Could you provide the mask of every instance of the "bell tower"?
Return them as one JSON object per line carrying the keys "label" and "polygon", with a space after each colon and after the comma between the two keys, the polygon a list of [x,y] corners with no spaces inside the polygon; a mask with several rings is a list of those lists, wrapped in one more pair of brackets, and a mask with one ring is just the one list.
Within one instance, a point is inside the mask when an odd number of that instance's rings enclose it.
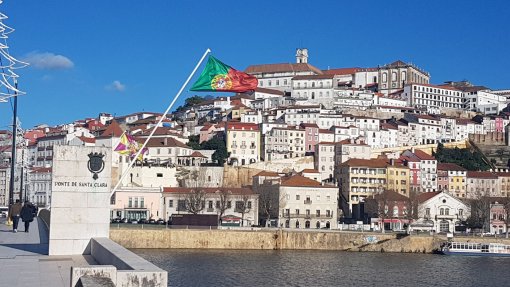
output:
{"label": "bell tower", "polygon": [[296,49],[296,63],[308,63],[308,49],[306,48],[300,48]]}

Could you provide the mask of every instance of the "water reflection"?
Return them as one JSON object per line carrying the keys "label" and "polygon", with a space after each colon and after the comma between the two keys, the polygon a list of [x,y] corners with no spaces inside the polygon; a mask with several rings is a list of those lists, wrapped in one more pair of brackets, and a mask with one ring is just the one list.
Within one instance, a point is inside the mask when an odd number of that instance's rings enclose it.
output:
{"label": "water reflection", "polygon": [[169,286],[385,286],[428,286],[510,286],[510,276],[507,271],[510,266],[510,258],[446,256],[423,254],[376,253],[321,251],[261,251],[231,250],[163,250],[133,249],[134,252],[169,272]]}

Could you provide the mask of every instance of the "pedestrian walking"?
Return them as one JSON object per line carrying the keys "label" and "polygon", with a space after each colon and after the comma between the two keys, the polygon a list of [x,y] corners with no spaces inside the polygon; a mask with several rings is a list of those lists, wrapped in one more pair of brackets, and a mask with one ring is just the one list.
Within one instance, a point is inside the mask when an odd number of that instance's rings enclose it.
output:
{"label": "pedestrian walking", "polygon": [[9,214],[13,222],[13,232],[15,233],[17,232],[18,224],[22,207],[22,206],[19,199],[17,199],[15,203],[15,204],[12,205]]}
{"label": "pedestrian walking", "polygon": [[30,222],[32,222],[34,218],[33,208],[30,205],[28,201],[27,201],[22,208],[20,214],[21,218],[24,223],[25,227],[25,229],[24,231],[28,233],[29,232],[29,228]]}

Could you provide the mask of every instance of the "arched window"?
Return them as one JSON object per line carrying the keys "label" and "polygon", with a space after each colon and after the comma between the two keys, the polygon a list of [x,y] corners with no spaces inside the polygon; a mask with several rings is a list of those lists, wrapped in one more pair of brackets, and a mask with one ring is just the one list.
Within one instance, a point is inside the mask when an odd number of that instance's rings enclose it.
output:
{"label": "arched window", "polygon": [[312,82],[312,87],[315,87],[315,82]]}
{"label": "arched window", "polygon": [[289,228],[290,226],[290,220],[287,219],[285,222],[285,228]]}
{"label": "arched window", "polygon": [[319,229],[320,227],[320,223],[318,220],[316,223],[316,228]]}
{"label": "arched window", "polygon": [[383,83],[387,82],[387,73],[383,73],[382,76],[382,82],[385,82]]}
{"label": "arched window", "polygon": [[449,208],[445,208],[445,215],[449,215]]}
{"label": "arched window", "polygon": [[406,73],[407,72],[403,71],[401,73],[401,79],[402,81],[406,81]]}
{"label": "arched window", "polygon": [[310,228],[310,221],[306,220],[308,221],[305,221],[305,228],[308,228],[306,229]]}
{"label": "arched window", "polygon": [[396,72],[392,72],[392,80],[393,82],[397,80],[397,73]]}
{"label": "arched window", "polygon": [[300,228],[299,220],[298,222],[297,220],[295,224],[296,228]]}
{"label": "arched window", "polygon": [[399,215],[399,210],[398,206],[394,206],[393,211],[393,215],[394,217],[398,217]]}
{"label": "arched window", "polygon": [[440,215],[444,215],[444,208],[440,208]]}
{"label": "arched window", "polygon": [[315,99],[315,94],[313,91],[311,94],[311,99]]}

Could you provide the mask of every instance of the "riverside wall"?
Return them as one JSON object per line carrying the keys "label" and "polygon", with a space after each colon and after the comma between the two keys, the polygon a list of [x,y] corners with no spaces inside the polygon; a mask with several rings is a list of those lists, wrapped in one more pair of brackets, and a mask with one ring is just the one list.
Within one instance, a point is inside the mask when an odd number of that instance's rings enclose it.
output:
{"label": "riverside wall", "polygon": [[326,250],[349,251],[398,252],[407,252],[432,253],[440,247],[441,243],[446,241],[445,237],[433,236],[401,236],[391,233],[384,234],[378,233],[363,233],[328,231],[295,231],[274,229],[270,230],[245,231],[237,230],[204,230],[182,229],[162,229],[158,230],[140,229],[117,229],[111,228],[109,238],[127,248],[166,249],[228,249],[291,250]]}
{"label": "riverside wall", "polygon": [[[186,229],[120,229],[111,228],[110,233],[110,239],[127,248],[156,249],[208,249],[283,250],[318,250],[351,251],[390,252],[415,253],[433,253],[439,249],[442,243],[446,242],[446,236],[412,235],[408,236],[391,233],[373,233],[326,231],[300,231],[273,229],[269,230],[208,230]],[[456,237],[454,241],[469,242],[487,242],[510,244],[510,239],[489,237],[478,237]]]}

